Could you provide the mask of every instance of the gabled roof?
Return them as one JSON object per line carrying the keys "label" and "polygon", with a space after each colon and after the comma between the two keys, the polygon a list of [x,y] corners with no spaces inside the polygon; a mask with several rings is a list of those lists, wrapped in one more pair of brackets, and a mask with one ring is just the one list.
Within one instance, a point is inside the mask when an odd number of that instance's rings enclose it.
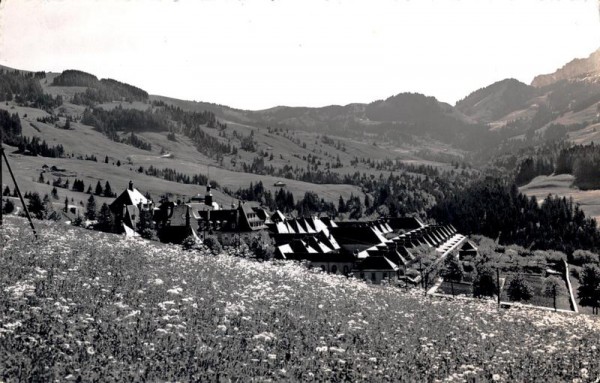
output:
{"label": "gabled roof", "polygon": [[397,265],[407,265],[407,263],[408,263],[406,259],[399,251],[395,250],[391,250],[386,256],[391,262]]}
{"label": "gabled roof", "polygon": [[324,231],[328,234],[328,228],[326,224],[319,218],[313,217],[310,218],[313,227],[314,227],[317,232]]}
{"label": "gabled roof", "polygon": [[331,218],[327,217],[321,217],[320,220],[328,227],[338,227],[338,226]]}
{"label": "gabled roof", "polygon": [[288,231],[288,233],[293,234],[297,234],[296,230],[290,225],[289,221],[285,221],[284,223]]}
{"label": "gabled roof", "polygon": [[275,233],[282,234],[289,234],[288,226],[283,222],[280,221],[275,224],[274,228]]}
{"label": "gabled roof", "polygon": [[320,253],[328,253],[332,251],[332,249],[330,248],[325,244],[313,236],[312,236],[307,239],[308,244],[313,248],[317,250]]}
{"label": "gabled roof", "polygon": [[371,270],[374,271],[398,271],[398,266],[391,261],[385,256],[371,256],[368,257],[358,265],[357,269],[363,271]]}
{"label": "gabled roof", "polygon": [[297,220],[289,220],[287,221],[286,221],[292,228],[295,233],[301,234],[305,234],[306,232],[298,222]]}
{"label": "gabled roof", "polygon": [[289,244],[291,248],[294,253],[300,253],[304,252],[309,253],[317,253],[317,250],[310,246],[304,241],[299,239],[296,239],[289,243]]}
{"label": "gabled roof", "polygon": [[288,257],[285,255],[294,253],[294,252],[289,244],[285,244],[277,247],[277,251],[281,254],[284,259],[285,259]]}
{"label": "gabled roof", "polygon": [[126,191],[129,195],[129,199],[131,200],[132,204],[137,206],[140,202],[144,205],[149,203],[148,199],[138,190],[134,188],[135,189],[131,190],[127,189]]}
{"label": "gabled roof", "polygon": [[312,220],[313,219],[309,219],[303,218],[302,221],[307,230],[307,232],[311,233],[315,233],[317,232]]}
{"label": "gabled roof", "polygon": [[143,205],[147,205],[149,202],[147,198],[138,190],[134,188],[131,190],[128,188],[119,195],[110,205],[111,210],[119,214],[122,214],[122,205],[137,205],[141,203]]}
{"label": "gabled roof", "polygon": [[334,237],[327,231],[327,232],[324,230],[317,233],[317,238],[327,245],[329,247],[335,250],[339,250],[340,246]]}

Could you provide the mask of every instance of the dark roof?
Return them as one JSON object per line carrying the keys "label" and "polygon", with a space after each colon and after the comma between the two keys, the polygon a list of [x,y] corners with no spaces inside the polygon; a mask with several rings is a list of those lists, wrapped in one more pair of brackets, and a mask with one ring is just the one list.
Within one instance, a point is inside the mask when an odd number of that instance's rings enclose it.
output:
{"label": "dark roof", "polygon": [[371,270],[392,271],[396,271],[399,267],[384,256],[369,256],[362,262],[357,266],[357,270]]}
{"label": "dark roof", "polygon": [[418,218],[414,217],[400,217],[396,218],[389,218],[388,224],[392,229],[397,230],[401,229],[404,230],[410,230],[420,228],[425,226]]}
{"label": "dark roof", "polygon": [[271,217],[271,220],[274,222],[284,221],[286,218],[281,211],[277,210],[278,211],[275,211]]}
{"label": "dark roof", "polygon": [[330,253],[285,253],[285,259],[296,260],[305,260],[313,262],[343,262],[352,263],[356,260],[353,256],[346,254],[332,252]]}
{"label": "dark roof", "polygon": [[466,241],[462,247],[461,246],[461,250],[466,251],[477,251],[477,249],[474,245],[474,244],[469,241]]}
{"label": "dark roof", "polygon": [[354,244],[367,245],[375,245],[381,243],[380,239],[373,230],[372,228],[368,227],[333,227],[329,229],[331,233],[336,240],[340,245]]}
{"label": "dark roof", "polygon": [[268,219],[270,219],[268,212],[264,209],[259,207],[254,207],[253,210],[261,220],[265,221]]}

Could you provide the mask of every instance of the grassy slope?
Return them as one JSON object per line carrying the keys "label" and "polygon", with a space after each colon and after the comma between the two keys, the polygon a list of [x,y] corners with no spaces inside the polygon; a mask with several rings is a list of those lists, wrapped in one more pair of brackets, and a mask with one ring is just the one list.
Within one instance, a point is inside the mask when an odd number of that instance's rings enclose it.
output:
{"label": "grassy slope", "polygon": [[320,381],[325,380],[379,381],[488,380],[494,377],[504,381],[559,380],[594,377],[600,372],[600,353],[597,347],[600,325],[597,318],[525,310],[497,311],[493,302],[455,302],[426,298],[419,294],[388,287],[372,287],[358,281],[311,272],[295,264],[258,263],[224,255],[214,257],[198,252],[183,252],[177,248],[39,222],[41,239],[34,242],[23,219],[10,218],[1,233],[2,245],[0,291],[0,378],[4,380],[114,381],[133,380],[181,380],[206,381],[259,379]]}
{"label": "grassy slope", "polygon": [[563,174],[554,176],[539,176],[535,178],[528,184],[520,188],[519,190],[529,196],[535,196],[541,204],[541,201],[550,194],[558,195],[562,197],[571,198],[576,202],[580,204],[582,209],[586,215],[594,218],[600,222],[600,190],[594,190],[584,191],[576,189],[570,187],[573,181],[573,176],[568,174]]}
{"label": "grassy slope", "polygon": [[[174,168],[183,173],[191,175],[199,173],[206,174],[210,165],[211,178],[233,190],[261,181],[271,188],[279,178],[237,172],[216,167],[214,161],[200,154],[185,137],[178,137],[178,144],[168,141],[165,134],[155,133],[144,133],[140,135],[153,144],[152,153],[128,145],[115,143],[90,127],[79,123],[71,123],[73,130],[68,131],[35,121],[39,117],[44,117],[48,114],[42,110],[1,103],[0,108],[21,115],[24,136],[38,136],[52,145],[63,144],[67,153],[98,156],[99,163],[68,158],[57,159],[25,156],[11,154],[10,159],[22,191],[36,191],[48,194],[52,188],[36,183],[43,164],[65,168],[72,173],[71,184],[75,177],[85,180],[85,184],[109,181],[114,191],[119,192],[125,188],[130,179],[142,192],[149,191],[154,197],[169,192],[175,195],[183,195],[188,196],[204,192],[204,188],[193,185],[186,185],[165,181],[135,172],[139,166],[148,167],[152,165],[159,168]],[[360,189],[349,185],[316,185],[299,181],[285,180],[297,198],[301,198],[306,191],[314,191],[327,200],[337,202],[340,194],[346,199],[352,194],[362,196]],[[65,194],[77,201],[87,199],[87,195],[59,190],[62,200]],[[215,190],[215,199],[221,203],[231,203],[231,198]],[[174,154],[174,158],[160,158],[160,147]],[[125,165],[120,167],[112,166],[118,160]],[[107,165],[102,162],[106,155],[111,163]],[[68,108],[78,109],[78,107],[67,104]],[[13,182],[3,181],[11,187]],[[15,150],[7,147],[7,153]],[[63,118],[59,124],[65,123]]]}

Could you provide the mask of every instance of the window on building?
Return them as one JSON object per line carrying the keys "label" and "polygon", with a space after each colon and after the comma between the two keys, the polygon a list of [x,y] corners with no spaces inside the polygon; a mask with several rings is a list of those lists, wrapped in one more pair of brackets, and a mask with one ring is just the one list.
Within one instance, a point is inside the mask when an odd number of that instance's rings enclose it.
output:
{"label": "window on building", "polygon": [[337,272],[337,266],[333,265],[331,269],[331,273],[336,274]]}
{"label": "window on building", "polygon": [[376,280],[376,273],[372,272],[374,273],[371,273],[371,278],[374,283]]}
{"label": "window on building", "polygon": [[326,271],[326,269],[324,265],[321,265],[321,267],[322,271]]}
{"label": "window on building", "polygon": [[365,278],[365,273],[363,272],[360,273],[360,277],[363,281]]}
{"label": "window on building", "polygon": [[343,269],[343,271],[344,275],[348,275],[349,274],[349,270],[348,266],[344,266]]}

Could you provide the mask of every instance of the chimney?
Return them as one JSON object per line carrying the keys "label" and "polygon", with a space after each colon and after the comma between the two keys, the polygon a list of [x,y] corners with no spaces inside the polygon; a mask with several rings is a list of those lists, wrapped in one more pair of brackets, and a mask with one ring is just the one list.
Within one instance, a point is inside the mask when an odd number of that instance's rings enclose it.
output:
{"label": "chimney", "polygon": [[127,188],[131,191],[135,190],[134,189],[133,187],[133,183],[130,179],[129,183],[129,187]]}

